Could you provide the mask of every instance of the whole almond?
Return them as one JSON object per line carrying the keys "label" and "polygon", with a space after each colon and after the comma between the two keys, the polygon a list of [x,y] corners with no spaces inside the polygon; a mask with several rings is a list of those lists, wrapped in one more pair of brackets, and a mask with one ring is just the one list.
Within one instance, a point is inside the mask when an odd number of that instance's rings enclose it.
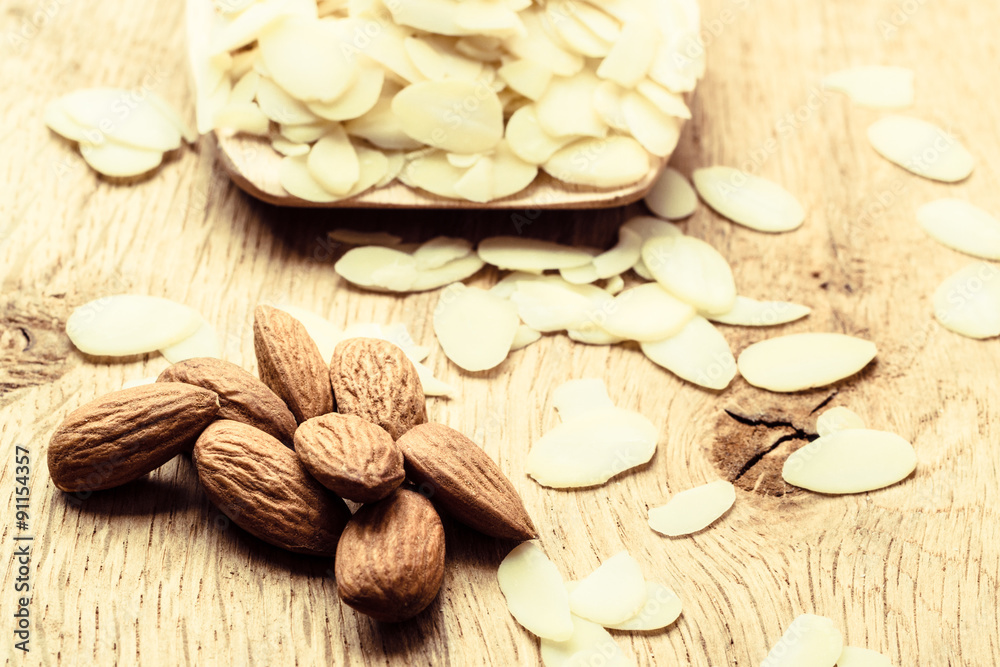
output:
{"label": "whole almond", "polygon": [[424,393],[415,367],[398,346],[383,340],[368,338],[350,338],[337,343],[330,365],[330,378],[338,410],[341,414],[352,414],[377,424],[388,432],[395,440],[412,427],[427,421]]}
{"label": "whole almond", "polygon": [[302,465],[296,453],[268,434],[244,423],[228,420],[219,420],[209,425],[195,443],[194,459],[200,480],[211,502],[235,523],[246,531],[271,544],[294,552],[313,555],[332,556],[336,553],[338,539],[350,515],[346,504],[311,477]]}
{"label": "whole almond", "polygon": [[295,449],[306,468],[318,481],[341,497],[357,502],[373,502],[386,497],[404,481],[403,455],[389,434],[379,426],[357,416],[332,413],[308,420],[299,426],[294,436]]}
{"label": "whole almond", "polygon": [[487,535],[524,541],[537,538],[538,534],[516,490],[494,461],[476,444],[459,432],[443,424],[426,423],[411,429],[396,442],[404,454],[407,475],[418,487],[420,491],[461,522]]}
{"label": "whole almond", "polygon": [[201,387],[215,392],[219,397],[220,407],[217,418],[242,422],[255,427],[277,438],[291,446],[297,424],[295,418],[284,402],[263,382],[237,365],[216,358],[192,358],[170,366],[159,375],[156,382],[180,382]]}
{"label": "whole almond", "polygon": [[299,424],[313,417],[332,412],[334,408],[333,398],[326,363],[322,358],[319,349],[302,324],[288,313],[266,305],[261,305],[256,308],[254,316],[254,344],[261,380],[277,394],[288,406]]}
{"label": "whole almond", "polygon": [[335,571],[339,596],[351,607],[380,621],[397,622],[411,618],[427,607],[438,593],[443,579],[445,550],[444,532],[440,519],[431,503],[418,493],[400,487],[385,499],[360,508],[347,524],[337,549]]}
{"label": "whole almond", "polygon": [[183,383],[157,383],[116,391],[86,404],[70,413],[54,433],[49,444],[47,455],[48,469],[55,485],[63,491],[94,491],[116,487],[139,478],[162,465],[191,446],[209,423],[214,420],[219,409],[219,401],[215,392]]}

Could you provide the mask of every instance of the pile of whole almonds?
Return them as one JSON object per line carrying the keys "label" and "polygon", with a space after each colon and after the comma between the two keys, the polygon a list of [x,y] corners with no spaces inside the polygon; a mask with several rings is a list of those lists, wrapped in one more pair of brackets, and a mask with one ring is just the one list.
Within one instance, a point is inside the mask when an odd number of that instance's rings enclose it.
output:
{"label": "pile of whole almonds", "polygon": [[[415,367],[398,346],[375,338],[349,338],[338,343],[328,364],[303,324],[287,312],[268,306],[257,306],[254,321],[254,343],[260,379],[233,364],[215,358],[193,358],[170,366],[152,383],[114,392],[72,411],[54,433],[48,449],[48,469],[57,488],[70,493],[114,488],[140,478],[183,452],[191,451],[199,479],[211,502],[241,528],[270,544],[301,554],[336,557],[335,570],[339,595],[352,608],[381,621],[399,621],[413,617],[431,603],[441,586],[445,562],[444,530],[438,509],[485,535],[521,541],[536,538],[538,534],[515,488],[493,460],[475,443],[446,425],[428,422],[423,389]],[[353,516],[345,500],[362,504]]]}

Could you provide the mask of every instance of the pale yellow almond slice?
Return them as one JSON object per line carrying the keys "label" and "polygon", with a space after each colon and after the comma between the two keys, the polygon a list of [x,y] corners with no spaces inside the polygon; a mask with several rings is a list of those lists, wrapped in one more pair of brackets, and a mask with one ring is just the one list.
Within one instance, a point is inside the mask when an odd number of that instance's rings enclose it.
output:
{"label": "pale yellow almond slice", "polygon": [[626,221],[622,226],[633,231],[641,236],[643,243],[653,238],[658,237],[683,236],[683,232],[676,224],[650,216],[641,215],[635,216]]}
{"label": "pale yellow almond slice", "polygon": [[604,287],[605,291],[614,296],[620,293],[624,288],[624,280],[621,275],[614,275],[606,279]]}
{"label": "pale yellow almond slice", "polygon": [[[330,23],[317,21],[299,16],[287,16],[276,21],[261,32],[258,40],[262,60],[275,83],[294,97],[303,101],[336,99],[356,80],[358,72],[357,59],[341,48],[345,44],[350,45],[353,37],[339,21]],[[323,67],[317,67],[316,63],[323,63]]]}
{"label": "pale yellow almond slice", "polygon": [[457,79],[475,81],[484,68],[482,62],[474,60],[455,51],[449,44],[438,37],[430,36],[424,37],[408,37],[403,44],[404,50],[418,71],[426,78],[433,81],[441,81],[449,79]]}
{"label": "pale yellow almond slice", "polygon": [[383,69],[376,67],[364,67],[359,70],[358,79],[344,93],[334,100],[330,101],[312,101],[307,104],[309,110],[317,116],[328,120],[345,121],[359,118],[373,109],[379,100],[383,88],[385,75]]}
{"label": "pale yellow almond slice", "polygon": [[468,169],[472,167],[481,159],[487,155],[479,153],[469,154],[464,154],[448,153],[446,157],[449,163],[458,168],[463,169]]}
{"label": "pale yellow almond slice", "polygon": [[574,623],[571,617],[568,596],[562,576],[557,568],[533,542],[525,542],[514,549],[502,560],[497,573],[498,582],[510,612],[523,627],[537,636],[550,640],[567,641],[574,635]]}
{"label": "pale yellow almond slice", "polygon": [[144,89],[140,92],[102,87],[77,90],[59,98],[59,104],[64,114],[75,123],[87,131],[83,139],[74,139],[96,145],[102,143],[106,138],[130,148],[164,152],[176,149],[181,145],[182,134],[174,122],[160,110],[168,104],[160,99],[158,103],[151,102],[156,93]]}
{"label": "pale yellow almond slice", "polygon": [[487,0],[464,0],[459,2],[454,18],[456,26],[466,34],[471,34],[502,37],[524,33],[524,27],[516,11],[500,3]]}
{"label": "pale yellow almond slice", "polygon": [[648,72],[649,78],[672,92],[681,93],[693,91],[699,78],[703,75],[705,67],[705,48],[690,49],[690,44],[696,44],[699,37],[696,32],[689,35],[678,34],[670,41],[664,40],[657,45],[653,61]]}
{"label": "pale yellow almond slice", "polygon": [[624,95],[628,92],[617,84],[611,81],[603,81],[594,89],[593,104],[595,113],[600,117],[603,122],[613,129],[623,133],[629,133],[629,127],[622,108]]}
{"label": "pale yellow almond slice", "polygon": [[419,271],[416,279],[407,291],[424,291],[438,288],[470,277],[476,273],[484,266],[484,262],[477,256],[473,254],[464,257],[452,260],[441,266],[431,269],[424,269]]}
{"label": "pale yellow almond slice", "polygon": [[615,42],[621,34],[621,23],[612,16],[595,6],[584,2],[574,2],[570,4],[572,16],[600,38],[609,42]]}
{"label": "pale yellow almond slice", "polygon": [[655,236],[643,244],[642,257],[644,263],[659,284],[680,299],[690,304],[700,312],[712,314],[727,313],[736,303],[736,288],[732,272],[726,259],[710,245],[702,240],[686,236]]}
{"label": "pale yellow almond slice", "polygon": [[491,185],[494,198],[502,198],[519,192],[532,183],[537,175],[538,169],[535,163],[524,160],[514,152],[508,140],[503,138],[497,145],[492,156],[493,168],[493,180]]}
{"label": "pale yellow almond slice", "polygon": [[447,35],[463,35],[466,31],[458,27],[455,21],[455,16],[459,3],[448,0],[400,0],[386,4],[396,24],[422,30],[432,34]]}
{"label": "pale yellow almond slice", "polygon": [[422,386],[425,396],[444,397],[452,397],[457,393],[455,388],[434,376],[430,368],[419,362],[413,362]]}
{"label": "pale yellow almond slice", "polygon": [[660,37],[658,32],[648,19],[638,17],[625,23],[608,56],[604,58],[597,70],[599,78],[611,80],[627,88],[632,88],[645,77],[652,64]]}
{"label": "pale yellow almond slice", "polygon": [[[61,136],[72,141],[87,142],[87,128],[72,119],[63,108],[61,97],[47,103],[43,115],[43,121],[47,127]],[[92,130],[91,138],[94,144],[101,144],[99,132]]]}
{"label": "pale yellow almond slice", "polygon": [[214,118],[214,128],[222,134],[230,136],[240,133],[262,136],[267,135],[270,129],[270,120],[261,110],[257,103],[230,103],[219,109]]}
{"label": "pale yellow almond slice", "polygon": [[350,135],[365,139],[377,147],[387,150],[410,150],[418,148],[424,145],[409,136],[403,131],[402,122],[392,109],[392,98],[399,87],[390,87],[387,83],[381,95],[372,108],[364,114],[345,123],[345,128]]}
{"label": "pale yellow almond slice", "polygon": [[693,174],[694,185],[701,198],[715,211],[732,221],[758,231],[769,232],[784,232],[794,230],[801,226],[805,219],[805,210],[794,196],[776,183],[734,168],[722,166],[714,166],[695,170]]}
{"label": "pale yellow almond slice", "polygon": [[657,283],[647,283],[622,291],[604,310],[604,318],[597,321],[600,327],[612,334],[631,340],[643,342],[653,342],[662,341],[678,333],[695,315],[695,309],[672,295]]}
{"label": "pale yellow almond slice", "polygon": [[629,132],[648,151],[654,155],[664,157],[672,153],[678,142],[682,125],[680,120],[661,111],[645,97],[633,91],[628,91],[622,98],[622,114]]}
{"label": "pale yellow almond slice", "polygon": [[380,188],[385,186],[396,180],[405,165],[405,158],[402,152],[396,151],[384,152],[387,162],[387,169],[385,175],[375,184],[374,188]]}
{"label": "pale yellow almond slice", "polygon": [[510,298],[516,306],[519,317],[532,328],[544,332],[595,329],[604,318],[604,314],[612,307],[612,297],[599,287],[588,284],[575,285],[555,277],[551,277],[544,280],[519,282],[516,289]]}
{"label": "pale yellow almond slice", "polygon": [[334,125],[326,135],[314,144],[307,158],[307,164],[311,175],[325,190],[335,195],[346,195],[359,182],[361,166],[358,154],[345,131],[340,125]]}
{"label": "pale yellow almond slice", "polygon": [[830,618],[803,613],[792,622],[761,664],[764,667],[834,667],[843,650],[843,638]]}
{"label": "pale yellow almond slice", "polygon": [[621,623],[606,625],[609,629],[633,631],[653,631],[665,628],[677,620],[682,611],[682,603],[679,597],[668,587],[659,583],[646,581],[646,601],[637,614]]}
{"label": "pale yellow almond slice", "polygon": [[951,248],[973,256],[994,260],[1000,259],[1000,221],[988,212],[964,200],[949,198],[937,200],[921,206],[917,211],[917,219],[922,228],[934,239]]}
{"label": "pale yellow almond slice", "polygon": [[249,103],[255,100],[260,82],[262,78],[258,72],[251,70],[247,72],[234,83],[230,94],[229,103]]}
{"label": "pale yellow almond slice", "polygon": [[899,109],[912,106],[914,99],[914,74],[912,70],[900,67],[876,66],[861,66],[834,72],[824,77],[822,83],[824,88],[847,94],[854,103],[866,107],[880,109]]}
{"label": "pale yellow almond slice", "polygon": [[334,269],[341,277],[358,286],[388,289],[394,291],[404,291],[409,289],[417,279],[418,272],[414,258],[409,254],[390,248],[375,246],[362,246],[348,251],[335,264]]}
{"label": "pale yellow almond slice", "polygon": [[525,33],[507,38],[503,43],[509,53],[521,58],[535,61],[551,69],[554,74],[565,77],[573,76],[584,68],[584,58],[578,54],[573,53],[555,43],[546,30],[541,17],[542,10],[536,6],[519,13],[525,29]]}
{"label": "pale yellow almond slice", "polygon": [[281,136],[294,143],[312,144],[328,133],[333,126],[331,122],[324,121],[319,123],[298,125],[281,125],[279,129]]}
{"label": "pale yellow almond slice", "polygon": [[82,352],[96,356],[125,356],[146,353],[169,347],[193,335],[201,325],[201,317],[196,311],[184,305],[158,297],[125,294],[103,297],[87,303],[75,309],[66,322],[66,332],[73,344]]}
{"label": "pale yellow almond slice", "polygon": [[452,198],[462,198],[455,190],[456,183],[465,175],[466,169],[454,166],[447,158],[447,154],[442,151],[432,151],[406,163],[398,177],[400,181],[410,187],[419,188],[440,196]]}
{"label": "pale yellow almond slice", "polygon": [[464,370],[476,372],[491,369],[503,362],[507,356],[520,322],[514,305],[484,290],[455,283],[443,291],[434,312],[433,324],[435,333],[446,356]]}
{"label": "pale yellow almond slice", "polygon": [[506,63],[497,69],[497,76],[512,89],[530,100],[537,101],[545,92],[552,78],[552,71],[541,63],[532,60],[522,59],[517,59]]}
{"label": "pale yellow almond slice", "polygon": [[576,267],[560,269],[560,276],[569,283],[578,285],[594,283],[600,279],[596,269],[592,263]]}
{"label": "pale yellow almond slice", "polygon": [[[449,80],[420,82],[404,88],[392,99],[392,109],[401,120],[403,131],[412,138],[425,144],[456,153],[475,153],[487,151],[495,147],[503,135],[503,116],[502,105],[494,92],[470,81]],[[465,105],[469,99],[475,100],[477,104]]]}
{"label": "pale yellow almond slice", "polygon": [[636,91],[648,100],[663,113],[676,118],[689,119],[693,116],[682,95],[668,90],[650,80],[646,79],[637,84]]}
{"label": "pale yellow almond slice", "polygon": [[779,301],[759,301],[738,295],[732,309],[723,314],[707,316],[711,321],[730,325],[743,326],[772,326],[795,321],[809,315],[812,311],[809,307],[795,303]]}
{"label": "pale yellow almond slice", "polygon": [[739,373],[752,385],[775,392],[793,392],[828,385],[856,374],[873,360],[877,352],[875,344],[869,341],[842,334],[809,332],[776,337],[753,344],[741,353],[738,360]]}
{"label": "pale yellow almond slice", "polygon": [[623,225],[619,230],[619,236],[617,244],[611,249],[594,257],[593,262],[594,271],[598,279],[606,279],[625,272],[632,268],[640,258],[643,239],[639,233]]}
{"label": "pale yellow almond slice", "polygon": [[106,176],[118,178],[124,178],[137,176],[148,173],[162,163],[163,153],[159,151],[135,148],[121,144],[106,141],[98,145],[94,145],[84,142],[78,144],[81,154],[88,165],[98,172]]}
{"label": "pale yellow almond slice", "polygon": [[656,281],[652,274],[646,266],[643,260],[640,258],[638,262],[632,267],[633,271],[641,278],[648,281]]}
{"label": "pale yellow almond slice", "polygon": [[271,146],[276,152],[284,156],[303,156],[308,154],[311,149],[310,144],[299,143],[293,142],[281,136],[274,136],[271,140]]}
{"label": "pale yellow almond slice", "polygon": [[524,324],[520,324],[517,329],[515,336],[511,344],[510,350],[514,351],[522,349],[541,339],[542,333]]}
{"label": "pale yellow almond slice", "polygon": [[292,96],[271,80],[266,78],[261,78],[258,83],[256,94],[256,100],[262,112],[273,121],[280,124],[308,124],[321,121],[305,104]]}
{"label": "pale yellow almond slice", "polygon": [[865,648],[845,646],[842,651],[836,663],[836,667],[893,667],[889,658],[875,651]]}
{"label": "pale yellow almond slice", "polygon": [[995,265],[985,262],[976,262],[961,269],[947,278],[937,289],[933,296],[933,306],[935,318],[946,328],[963,336],[979,339],[990,338],[1000,335],[1000,272]]}
{"label": "pale yellow almond slice", "polygon": [[974,167],[975,161],[972,155],[955,137],[945,130],[923,120],[905,116],[892,115],[881,118],[868,128],[868,138],[874,149],[886,159],[922,177],[943,182],[957,182],[969,177]]}
{"label": "pale yellow almond slice", "polygon": [[575,418],[588,415],[591,411],[615,407],[608,394],[604,381],[596,378],[586,378],[570,380],[558,386],[552,391],[551,400],[553,406],[557,411],[562,422],[566,422]]}
{"label": "pale yellow almond slice", "polygon": [[821,493],[834,494],[855,494],[879,489],[895,484],[909,476],[916,467],[916,454],[911,444],[898,434],[861,428],[849,428],[824,435],[792,453],[785,462],[781,476],[789,484]]}
{"label": "pale yellow almond slice", "polygon": [[658,438],[658,430],[654,424],[638,413],[617,408],[591,410],[589,415],[581,415],[559,425],[549,431],[533,444],[526,461],[526,472],[541,485],[554,488],[588,487],[603,484],[613,477],[625,471],[648,462],[654,454]]}
{"label": "pale yellow almond slice", "polygon": [[548,3],[545,7],[545,16],[548,22],[570,50],[587,58],[602,58],[610,52],[612,40],[607,40],[594,33],[584,24],[576,18],[574,11],[577,3],[565,2],[561,3]]}
{"label": "pale yellow almond slice", "polygon": [[685,380],[706,388],[716,390],[725,389],[736,375],[737,365],[727,341],[713,325],[702,317],[695,315],[676,335],[661,341],[640,343],[641,350],[650,360]]}
{"label": "pale yellow almond slice", "polygon": [[438,268],[454,260],[460,259],[473,253],[472,245],[467,239],[447,236],[438,236],[422,244],[412,253],[419,271]]}
{"label": "pale yellow almond slice", "polygon": [[231,78],[236,81],[242,79],[245,75],[251,71],[255,71],[255,65],[260,62],[259,48],[253,47],[238,52],[231,55],[231,62],[227,70]]}
{"label": "pale yellow almond slice", "polygon": [[619,187],[636,182],[646,175],[652,166],[649,155],[634,138],[622,136],[611,136],[604,138],[584,137],[558,150],[542,165],[545,171],[556,178],[565,182],[601,188]]}
{"label": "pale yellow almond slice", "polygon": [[608,127],[594,110],[592,101],[595,89],[602,83],[590,70],[584,70],[571,77],[554,76],[545,92],[535,105],[539,125],[545,133],[552,137],[579,136],[604,137],[608,131]]}
{"label": "pale yellow almond slice", "polygon": [[639,612],[646,601],[646,591],[645,580],[638,562],[626,551],[621,551],[605,561],[592,573],[578,582],[569,595],[570,609],[573,614],[604,626],[624,622]]}
{"label": "pale yellow almond slice", "polygon": [[577,136],[553,137],[546,133],[539,124],[536,107],[529,103],[515,111],[508,121],[506,129],[506,140],[511,150],[519,157],[526,162],[537,165],[541,164],[547,161],[560,149],[577,139]]}
{"label": "pale yellow almond slice", "polygon": [[572,619],[573,633],[569,640],[561,642],[543,638],[541,642],[541,659],[544,667],[581,667],[591,665],[600,665],[604,667],[626,667],[632,664],[610,634],[601,626],[573,615]]}
{"label": "pale yellow almond slice", "polygon": [[494,160],[489,157],[481,157],[455,182],[454,187],[455,192],[464,199],[479,203],[485,203],[495,198],[493,187],[494,177]]}
{"label": "pale yellow almond slice", "polygon": [[160,349],[159,352],[172,364],[193,358],[204,357],[221,358],[222,350],[217,333],[212,325],[200,315],[200,324],[193,334],[174,344]]}
{"label": "pale yellow almond slice", "polygon": [[330,321],[314,312],[304,308],[288,304],[268,304],[288,313],[302,323],[320,351],[321,357],[329,364],[335,348],[342,338],[342,332]]}
{"label": "pale yellow almond slice", "polygon": [[683,175],[671,167],[667,167],[654,184],[644,201],[652,212],[668,220],[680,220],[691,216],[697,208],[697,196],[693,187]]}
{"label": "pale yellow almond slice", "polygon": [[316,18],[316,5],[310,0],[266,0],[262,2],[253,3],[244,11],[233,17],[231,21],[224,23],[221,28],[213,37],[211,44],[211,53],[223,53],[237,50],[256,41],[267,27],[286,16],[297,15],[305,19]]}
{"label": "pale yellow almond slice", "polygon": [[308,154],[288,156],[282,159],[279,169],[279,182],[288,193],[303,200],[319,203],[326,203],[336,201],[341,198],[328,192],[312,176],[307,164]]}
{"label": "pale yellow almond slice", "polygon": [[510,236],[497,236],[481,240],[476,251],[486,263],[508,270],[539,273],[543,271],[574,267],[589,263],[593,257],[590,253],[574,247],[531,238]]}
{"label": "pale yellow almond slice", "polygon": [[848,408],[841,406],[837,406],[821,413],[817,419],[817,433],[822,437],[833,433],[839,431],[850,429],[864,429],[866,426],[862,418]]}
{"label": "pale yellow almond slice", "polygon": [[616,336],[596,327],[590,327],[585,329],[567,329],[566,334],[570,339],[576,342],[589,345],[614,345],[625,341],[626,339]]}
{"label": "pale yellow almond slice", "polygon": [[539,272],[513,271],[505,276],[490,288],[490,292],[499,297],[505,299],[509,299],[516,290],[519,283],[523,281],[544,280],[560,280],[550,275],[543,275]]}
{"label": "pale yellow almond slice", "polygon": [[652,529],[666,536],[675,537],[693,534],[706,528],[717,520],[731,508],[736,499],[735,488],[729,481],[719,480],[679,492],[672,496],[667,504],[649,510],[649,524]]}

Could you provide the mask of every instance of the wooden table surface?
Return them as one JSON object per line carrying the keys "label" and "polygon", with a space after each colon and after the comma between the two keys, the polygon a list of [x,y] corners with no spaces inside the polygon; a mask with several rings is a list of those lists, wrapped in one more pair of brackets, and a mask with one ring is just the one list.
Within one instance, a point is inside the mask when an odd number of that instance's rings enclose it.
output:
{"label": "wooden table surface", "polygon": [[[438,294],[365,294],[340,282],[331,267],[341,249],[325,240],[338,225],[395,231],[412,242],[440,234],[514,234],[611,246],[617,225],[630,211],[555,213],[289,211],[258,204],[232,186],[214,163],[211,146],[183,151],[152,178],[134,186],[104,182],[87,168],[72,146],[51,134],[40,121],[48,99],[82,86],[148,86],[189,113],[181,2],[121,3],[9,0],[0,15],[0,436],[3,503],[14,506],[16,444],[30,450],[30,654],[13,649],[16,571],[12,518],[2,529],[2,628],[8,665],[530,665],[539,663],[538,643],[507,614],[494,572],[512,546],[448,523],[448,566],[441,595],[412,623],[382,627],[348,609],[337,599],[331,561],[284,553],[242,533],[211,507],[198,487],[190,460],[181,456],[146,479],[81,501],[56,491],[44,467],[46,444],[56,424],[73,408],[128,381],[158,373],[167,362],[157,354],[112,363],[73,351],[63,332],[65,317],[76,304],[110,293],[135,292],[172,298],[198,309],[220,330],[228,360],[255,367],[250,328],[255,303],[270,300],[312,308],[342,327],[352,321],[406,322],[418,341],[433,346],[430,362],[459,398],[429,400],[429,415],[472,435],[512,478],[541,531],[541,544],[568,578],[584,577],[600,560],[626,548],[641,562],[647,576],[668,583],[685,602],[676,625],[664,633],[615,633],[625,652],[641,665],[758,665],[789,622],[803,611],[831,616],[849,644],[879,649],[895,666],[1000,664],[1000,342],[967,340],[942,329],[931,318],[930,294],[945,277],[972,260],[932,242],[914,221],[916,206],[942,196],[963,197],[1000,214],[1000,103],[994,89],[1000,4],[892,0],[707,0],[704,7],[709,70],[673,164],[684,172],[715,163],[742,166],[786,185],[810,210],[800,231],[774,237],[730,225],[702,206],[685,231],[710,242],[731,260],[741,293],[813,306],[809,319],[768,331],[725,327],[724,333],[737,353],[749,344],[783,332],[838,331],[874,339],[880,348],[877,363],[837,388],[787,398],[749,388],[741,379],[720,395],[693,387],[647,361],[634,347],[586,347],[557,334],[512,355],[488,373],[466,374],[450,364],[432,339],[431,315]],[[709,530],[675,541],[651,532],[645,511],[674,492],[733,472],[788,431],[736,424],[725,407],[752,416],[782,413],[808,431],[811,410],[832,395],[829,405],[849,405],[870,424],[912,440],[919,456],[916,474],[899,486],[842,498],[790,492],[766,475],[795,439],[766,456],[741,479],[735,508]],[[549,400],[553,387],[570,378],[601,377],[620,406],[641,411],[661,427],[662,438],[652,463],[603,487],[566,493],[538,486],[522,472],[530,442],[557,422]],[[824,73],[860,63],[911,66],[917,73],[916,114],[952,129],[978,158],[975,174],[961,185],[922,181],[877,157],[864,139],[878,113],[854,107],[817,86]],[[486,286],[498,278],[482,272],[471,282]]]}

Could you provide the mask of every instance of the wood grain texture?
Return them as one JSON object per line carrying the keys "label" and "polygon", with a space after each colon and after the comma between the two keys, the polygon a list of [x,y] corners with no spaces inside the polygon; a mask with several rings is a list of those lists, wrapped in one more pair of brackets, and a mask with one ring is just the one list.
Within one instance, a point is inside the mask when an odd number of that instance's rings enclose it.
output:
{"label": "wood grain texture", "polygon": [[[279,210],[244,195],[215,163],[209,142],[175,156],[151,179],[126,186],[96,178],[69,144],[51,136],[39,120],[42,103],[58,94],[89,85],[149,86],[188,111],[180,3],[39,3],[11,0],[0,15],[3,132],[0,159],[0,285],[5,379],[0,400],[0,501],[14,504],[14,444],[31,449],[32,653],[15,656],[11,636],[15,566],[6,556],[2,565],[4,646],[12,664],[163,664],[530,665],[538,662],[538,643],[507,615],[495,577],[496,566],[514,544],[486,539],[446,519],[448,560],[442,592],[426,613],[409,623],[385,629],[338,602],[331,561],[288,554],[248,536],[209,505],[186,456],[128,487],[79,498],[56,491],[43,466],[48,437],[70,410],[135,378],[156,375],[167,363],[155,354],[108,364],[70,350],[67,364],[30,346],[66,344],[51,332],[71,307],[106,293],[139,292],[175,299],[198,309],[222,334],[226,359],[253,370],[252,312],[264,300],[313,308],[341,326],[357,321],[406,322],[419,343],[430,344],[435,374],[458,387],[460,399],[430,401],[429,419],[453,426],[484,446],[518,488],[541,534],[541,544],[568,578],[580,578],[623,547],[635,554],[647,575],[671,586],[685,602],[680,621],[666,633],[614,635],[639,665],[757,665],[797,613],[832,616],[849,643],[884,651],[896,665],[988,667],[1000,663],[998,490],[1000,486],[1000,340],[972,341],[947,332],[931,319],[930,297],[938,282],[971,260],[928,239],[915,223],[914,209],[934,198],[955,195],[1000,212],[1000,100],[990,92],[1000,51],[990,27],[1000,22],[997,3],[901,3],[894,0],[706,0],[704,14],[710,66],[674,163],[683,172],[716,163],[745,166],[788,187],[810,210],[806,224],[796,232],[775,237],[732,226],[703,207],[683,226],[731,259],[740,291],[751,297],[794,300],[814,307],[810,318],[773,330],[723,328],[735,352],[778,332],[829,330],[870,337],[881,348],[873,368],[841,386],[828,405],[848,405],[875,427],[895,431],[915,443],[919,462],[914,477],[887,490],[843,498],[795,492],[778,497],[740,489],[735,507],[712,528],[688,538],[669,540],[649,530],[644,512],[678,490],[719,477],[712,452],[717,421],[736,396],[745,411],[771,398],[738,380],[721,396],[684,384],[628,347],[588,347],[554,335],[528,347],[489,373],[465,374],[449,363],[433,342],[431,316],[437,293],[396,296],[365,293],[340,283],[331,266],[342,249],[327,242],[326,231],[337,226],[388,229],[414,242],[442,232],[471,238],[513,233],[610,247],[626,208],[596,212]],[[540,487],[522,473],[529,444],[558,421],[549,394],[565,379],[602,376],[618,406],[641,411],[663,428],[658,453],[647,467],[597,488],[566,493]],[[918,71],[915,114],[952,128],[977,155],[977,171],[964,183],[948,186],[918,179],[879,158],[865,142],[865,128],[880,115],[818,90],[822,74],[857,64],[898,64]],[[7,523],[0,538],[9,555],[17,529]],[[7,364],[52,364],[12,375]],[[486,270],[471,281],[486,286],[498,276]],[[809,410],[830,395],[819,392],[800,409]]]}

